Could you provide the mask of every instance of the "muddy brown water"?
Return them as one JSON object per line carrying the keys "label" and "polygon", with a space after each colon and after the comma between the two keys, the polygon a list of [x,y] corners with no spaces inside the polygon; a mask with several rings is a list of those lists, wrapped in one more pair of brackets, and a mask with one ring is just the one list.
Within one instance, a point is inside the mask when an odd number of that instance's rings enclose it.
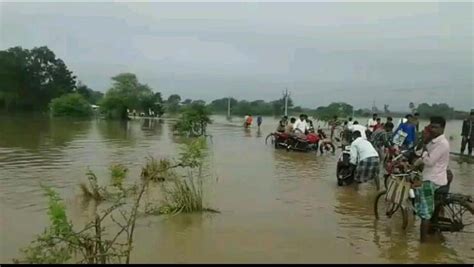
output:
{"label": "muddy brown water", "polygon": [[[372,209],[375,192],[373,185],[367,184],[356,190],[350,187],[337,187],[335,177],[336,155],[319,155],[277,150],[264,143],[265,136],[275,128],[277,119],[265,116],[260,133],[255,126],[247,132],[241,126],[241,117],[228,122],[225,117],[213,116],[214,123],[208,128],[213,137],[208,149],[208,161],[212,167],[206,186],[206,202],[210,207],[220,210],[221,214],[191,214],[172,217],[150,216],[139,219],[132,261],[139,263],[167,262],[180,263],[261,263],[265,262],[276,263],[413,263],[474,262],[474,234],[444,233],[439,241],[426,244],[418,243],[418,220],[411,221],[407,230],[403,231],[390,223],[375,222]],[[3,116],[0,120],[0,262],[9,262],[18,255],[19,248],[26,246],[47,224],[46,201],[39,183],[50,185],[57,189],[66,202],[69,216],[73,222],[85,222],[90,209],[81,205],[78,184],[85,179],[85,173],[89,167],[100,177],[107,177],[110,163],[124,163],[130,168],[130,177],[139,176],[139,169],[148,156],[160,157],[177,155],[180,142],[170,132],[170,122],[166,119],[161,123],[155,120],[139,119],[124,123],[95,120],[52,119],[35,116]],[[474,165],[452,158],[450,165],[456,177],[451,192],[474,193]],[[449,121],[446,136],[452,136],[452,151],[458,151],[461,121]]]}

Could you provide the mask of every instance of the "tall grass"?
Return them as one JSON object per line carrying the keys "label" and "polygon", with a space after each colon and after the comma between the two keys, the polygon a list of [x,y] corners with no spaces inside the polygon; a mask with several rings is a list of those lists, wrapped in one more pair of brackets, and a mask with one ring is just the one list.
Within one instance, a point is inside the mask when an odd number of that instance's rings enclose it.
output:
{"label": "tall grass", "polygon": [[121,164],[113,164],[115,165],[111,165],[109,169],[111,173],[111,185],[121,189],[122,187],[123,189],[123,183],[126,177],[128,172],[128,168]]}
{"label": "tall grass", "polygon": [[175,215],[181,213],[206,212],[213,212],[217,213],[218,211],[204,206],[203,176],[201,167],[200,167],[196,178],[193,171],[189,169],[187,176],[183,178],[173,180],[169,186],[166,185],[162,185],[162,189],[164,196],[163,204],[157,211],[158,214],[171,214]]}

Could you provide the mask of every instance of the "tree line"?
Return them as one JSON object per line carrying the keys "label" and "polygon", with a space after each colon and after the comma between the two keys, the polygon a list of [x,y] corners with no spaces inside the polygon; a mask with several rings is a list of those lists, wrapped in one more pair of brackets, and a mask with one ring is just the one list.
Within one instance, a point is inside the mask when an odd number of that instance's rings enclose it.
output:
{"label": "tree line", "polygon": [[[149,114],[150,110],[159,117],[166,112],[172,114],[178,113],[191,106],[205,106],[208,111],[217,114],[227,114],[229,102],[231,115],[243,116],[247,114],[280,116],[284,114],[285,104],[285,98],[280,98],[269,102],[262,100],[238,100],[234,98],[222,98],[214,100],[207,104],[202,100],[181,99],[180,95],[172,94],[165,101],[161,94],[146,84],[140,83],[136,75],[132,73],[121,73],[111,78],[112,84],[105,94],[90,88],[78,80],[68,68],[62,59],[58,58],[47,46],[24,49],[20,47],[15,47],[0,51],[0,109],[7,112],[22,111],[49,111],[56,116],[89,116],[93,113],[91,104],[100,106],[100,111],[105,117],[126,119],[129,112],[135,111]],[[370,115],[371,111],[362,109],[355,110],[350,104],[339,102],[311,109],[295,106],[292,99],[288,97],[288,114],[293,115],[305,113],[322,120],[328,120],[334,117],[363,116]],[[430,105],[426,103],[419,104],[417,108],[411,103],[410,108],[419,112],[421,117],[428,117],[435,114],[442,114],[450,119],[461,118],[468,113],[458,111],[444,103]],[[380,115],[404,115],[390,112],[387,104]]]}

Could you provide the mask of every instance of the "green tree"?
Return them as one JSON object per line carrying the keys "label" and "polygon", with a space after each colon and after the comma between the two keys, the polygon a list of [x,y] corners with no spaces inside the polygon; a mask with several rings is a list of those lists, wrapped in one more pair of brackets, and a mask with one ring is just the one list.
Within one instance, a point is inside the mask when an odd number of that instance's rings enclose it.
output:
{"label": "green tree", "polygon": [[192,103],[192,100],[191,99],[187,99],[183,101],[182,104],[184,105],[188,105]]}
{"label": "green tree", "polygon": [[[209,108],[214,112],[223,112],[221,113],[227,112],[228,106],[228,98],[220,98],[222,99],[217,99],[212,101],[209,105]],[[236,99],[232,98],[230,98],[230,100],[231,110],[235,110],[236,106],[238,105],[238,101]]]}
{"label": "green tree", "polygon": [[331,103],[330,105],[326,106],[318,107],[315,111],[315,115],[318,119],[322,120],[327,121],[331,119],[335,116],[342,117],[346,117],[351,116],[353,111],[353,107],[350,105],[346,103],[340,102],[336,103]]}
{"label": "green tree", "polygon": [[206,102],[203,100],[195,100],[190,103],[192,104],[196,104],[204,106],[206,105]]}
{"label": "green tree", "polygon": [[127,109],[132,110],[142,111],[147,113],[150,108],[158,114],[162,114],[162,102],[160,93],[154,93],[148,85],[139,83],[139,82],[135,74],[129,73],[123,73],[116,76],[112,77],[113,83],[114,81],[112,88],[108,90],[100,104],[102,111],[110,118],[117,118],[126,119],[128,116]]}
{"label": "green tree", "polygon": [[61,59],[57,58],[53,52],[45,46],[34,48],[30,50],[19,47],[14,47],[4,51],[0,51],[0,104],[6,110],[45,110],[51,100],[64,94],[73,92],[75,88],[75,78]]}
{"label": "green tree", "polygon": [[179,111],[181,98],[180,96],[176,94],[173,94],[169,96],[167,102],[166,101],[167,107],[167,111],[170,113],[175,113]]}
{"label": "green tree", "polygon": [[423,103],[419,105],[418,104],[417,111],[421,114],[419,115],[425,118],[428,118],[432,116],[438,115],[444,116],[444,117],[449,119],[453,118],[455,114],[455,110],[451,107],[445,103],[435,104],[437,103],[430,105],[426,103]]}
{"label": "green tree", "polygon": [[[273,114],[276,115],[283,115],[285,110],[285,100],[286,99],[282,98],[277,100],[271,102],[271,103],[273,106]],[[288,96],[287,106],[289,111],[293,106],[293,101],[290,96],[289,98]]]}
{"label": "green tree", "polygon": [[92,115],[92,109],[90,103],[81,95],[77,93],[72,93],[70,94],[66,94],[52,100],[50,106],[51,112],[53,116],[67,116],[86,117]]}
{"label": "green tree", "polygon": [[200,103],[194,103],[184,108],[184,109],[177,124],[175,124],[174,129],[182,135],[186,135],[192,137],[205,135],[207,127],[207,125],[212,123],[212,120],[210,118],[211,113],[209,109],[204,105]]}
{"label": "green tree", "polygon": [[76,92],[83,96],[88,102],[92,104],[96,104],[100,102],[104,95],[102,92],[96,91],[93,90],[86,85],[79,81],[77,84],[76,88]]}
{"label": "green tree", "polygon": [[163,107],[163,103],[161,95],[161,93],[157,92],[158,93],[148,92],[150,93],[145,93],[141,94],[139,99],[140,105],[145,112],[147,112],[150,110],[154,111],[158,116],[161,116],[164,112]]}
{"label": "green tree", "polygon": [[291,111],[294,112],[303,112],[303,108],[299,106],[295,106],[297,107],[292,108]]}

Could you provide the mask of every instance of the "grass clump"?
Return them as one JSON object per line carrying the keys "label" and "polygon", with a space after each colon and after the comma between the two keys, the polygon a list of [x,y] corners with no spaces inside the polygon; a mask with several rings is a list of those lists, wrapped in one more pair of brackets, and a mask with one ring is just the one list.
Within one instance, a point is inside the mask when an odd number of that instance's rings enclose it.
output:
{"label": "grass clump", "polygon": [[121,164],[112,164],[109,169],[111,173],[111,182],[112,186],[122,189],[123,187],[123,183],[126,177],[128,172],[128,168]]}

